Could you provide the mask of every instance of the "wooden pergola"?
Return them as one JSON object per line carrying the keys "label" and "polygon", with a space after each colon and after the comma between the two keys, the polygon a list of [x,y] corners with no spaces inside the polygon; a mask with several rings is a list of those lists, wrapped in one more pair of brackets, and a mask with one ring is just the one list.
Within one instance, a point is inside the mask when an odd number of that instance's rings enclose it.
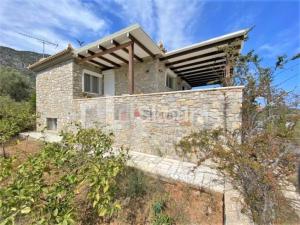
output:
{"label": "wooden pergola", "polygon": [[224,78],[231,75],[232,67],[229,62],[224,51],[225,47],[229,45],[235,49],[234,55],[238,55],[243,43],[244,38],[248,31],[249,30],[243,30],[216,38],[215,38],[189,46],[173,51],[167,53],[160,57],[161,61],[165,62],[165,65],[171,69],[176,74],[183,79],[193,87],[195,87],[210,84],[220,84]]}
{"label": "wooden pergola", "polygon": [[134,70],[133,68],[134,62],[143,62],[145,57],[159,58],[160,61],[164,62],[166,67],[170,69],[189,84],[193,87],[210,84],[216,84],[221,83],[225,76],[230,76],[232,68],[228,62],[223,47],[227,46],[234,43],[236,52],[238,54],[242,46],[247,30],[243,30],[199,43],[166,53],[163,52],[147,34],[143,31],[139,25],[134,25],[81,48],[77,49],[75,53],[81,63],[84,62],[100,67],[102,71],[118,68],[124,65],[128,65],[128,86],[129,94],[134,94]]}
{"label": "wooden pergola", "polygon": [[161,54],[161,50],[159,48],[151,39],[138,25],[134,25],[102,39],[77,50],[76,53],[79,59],[80,63],[86,62],[94,65],[100,67],[102,71],[119,68],[123,65],[128,65],[128,86],[129,94],[134,94],[134,68],[133,70],[134,61],[143,62],[143,58],[150,57],[155,58],[156,56]]}

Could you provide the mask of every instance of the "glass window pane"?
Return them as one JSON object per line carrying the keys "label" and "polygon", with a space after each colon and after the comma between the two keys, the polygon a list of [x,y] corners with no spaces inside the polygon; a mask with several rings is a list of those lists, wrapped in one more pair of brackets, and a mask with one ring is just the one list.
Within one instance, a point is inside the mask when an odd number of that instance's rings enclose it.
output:
{"label": "glass window pane", "polygon": [[170,88],[175,89],[176,83],[176,78],[172,77],[171,87],[172,85],[172,87]]}
{"label": "glass window pane", "polygon": [[166,86],[172,89],[175,89],[176,85],[176,78],[168,74],[167,73],[166,82]]}
{"label": "glass window pane", "polygon": [[47,122],[46,120],[47,124],[47,129],[50,130],[57,130],[57,118],[47,118]]}
{"label": "glass window pane", "polygon": [[167,75],[166,86],[169,87],[170,87],[170,77],[171,76]]}
{"label": "glass window pane", "polygon": [[92,92],[95,93],[99,93],[99,78],[98,77],[92,76]]}
{"label": "glass window pane", "polygon": [[86,74],[84,74],[84,91],[86,92],[90,92],[91,91],[90,82],[91,82],[90,79],[91,79],[90,75]]}

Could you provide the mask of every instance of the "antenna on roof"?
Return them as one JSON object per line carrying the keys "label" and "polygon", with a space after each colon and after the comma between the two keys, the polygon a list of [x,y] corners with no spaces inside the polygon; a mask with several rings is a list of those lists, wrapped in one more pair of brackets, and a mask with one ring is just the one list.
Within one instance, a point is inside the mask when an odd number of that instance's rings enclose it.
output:
{"label": "antenna on roof", "polygon": [[44,59],[45,51],[45,45],[51,45],[56,47],[57,49],[58,45],[59,44],[55,43],[45,40],[42,39],[31,35],[19,32],[16,32],[19,34],[29,38],[34,39],[42,43],[43,45],[43,57]]}

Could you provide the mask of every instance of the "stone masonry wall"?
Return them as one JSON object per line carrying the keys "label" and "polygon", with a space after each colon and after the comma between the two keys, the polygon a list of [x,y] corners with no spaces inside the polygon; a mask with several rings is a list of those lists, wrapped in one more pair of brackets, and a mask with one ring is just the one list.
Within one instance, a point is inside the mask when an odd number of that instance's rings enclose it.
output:
{"label": "stone masonry wall", "polygon": [[168,92],[160,93],[122,96],[104,97],[85,99],[78,99],[74,100],[76,110],[77,118],[85,127],[93,127],[96,123],[114,132],[116,146],[124,145],[135,151],[158,155],[163,155],[173,158],[177,158],[174,147],[183,137],[196,130],[226,127],[231,131],[241,126],[242,87],[227,87],[225,88],[220,88],[192,91]]}
{"label": "stone masonry wall", "polygon": [[36,95],[37,117],[38,115],[37,124],[37,130],[39,131],[43,130],[46,126],[46,118],[57,118],[58,130],[62,130],[64,126],[76,118],[72,117],[75,116],[73,112],[74,111],[73,96],[73,60],[69,60],[62,63],[57,64],[50,68],[38,73],[36,79]]}
{"label": "stone masonry wall", "polygon": [[[134,89],[136,94],[147,93],[153,93],[171,91],[175,91],[165,86],[165,74],[167,69],[164,64],[157,59],[148,58],[143,60],[145,61],[141,63],[139,62],[135,62],[134,67]],[[128,80],[127,76],[128,72],[128,66],[126,65],[118,69],[115,69],[115,83],[116,81],[115,87],[116,95],[128,94]],[[181,82],[184,82],[178,77],[178,90],[181,90]]]}
{"label": "stone masonry wall", "polygon": [[[37,123],[37,130],[40,131],[46,128],[46,122],[47,118],[57,118],[57,130],[62,130],[73,120],[75,116],[73,112],[75,110],[73,102],[74,99],[85,99],[89,97],[99,97],[101,95],[83,93],[82,88],[82,74],[84,69],[99,73],[102,73],[99,68],[86,64],[78,64],[74,59],[69,59],[69,60],[56,64],[38,73],[36,81],[37,99],[37,112],[38,116]],[[169,91],[172,89],[165,87],[165,75],[166,69],[163,63],[159,62],[159,60],[146,59],[143,63],[135,63],[135,89],[136,93],[148,93]],[[127,66],[122,66],[121,68],[115,70],[115,85],[116,95],[122,95],[128,93],[127,76]]]}
{"label": "stone masonry wall", "polygon": [[[87,96],[87,94],[83,92],[82,87],[83,86],[82,82],[82,78],[83,70],[87,70],[98,73],[101,73],[101,69],[97,67],[93,66],[89,64],[79,64],[76,62],[74,62],[73,65],[73,92],[74,98],[82,98],[86,96]],[[94,94],[89,94],[90,97],[96,97],[100,95]]]}

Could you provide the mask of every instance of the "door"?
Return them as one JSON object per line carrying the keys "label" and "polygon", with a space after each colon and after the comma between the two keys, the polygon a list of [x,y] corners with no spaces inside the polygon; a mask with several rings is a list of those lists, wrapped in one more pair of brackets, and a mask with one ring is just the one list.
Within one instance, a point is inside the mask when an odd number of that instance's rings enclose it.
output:
{"label": "door", "polygon": [[114,70],[108,70],[103,72],[104,86],[104,96],[114,96],[115,94],[115,77]]}

